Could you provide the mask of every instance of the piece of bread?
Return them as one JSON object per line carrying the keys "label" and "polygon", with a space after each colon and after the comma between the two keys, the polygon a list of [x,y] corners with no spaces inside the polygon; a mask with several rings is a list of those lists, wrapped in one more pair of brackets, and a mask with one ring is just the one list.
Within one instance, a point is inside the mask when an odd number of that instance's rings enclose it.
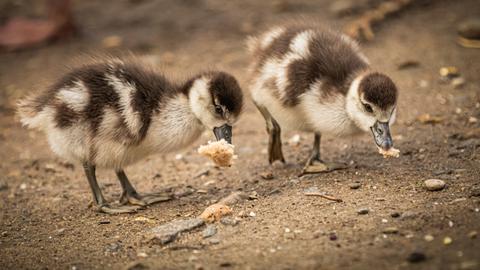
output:
{"label": "piece of bread", "polygon": [[225,205],[221,204],[213,204],[206,208],[200,216],[205,222],[210,223],[220,220],[222,216],[228,215],[232,213],[232,209],[229,207]]}
{"label": "piece of bread", "polygon": [[205,156],[209,157],[217,166],[222,167],[230,167],[232,164],[232,160],[235,156],[234,155],[234,145],[227,143],[224,139],[220,139],[222,140],[213,142],[209,141],[207,145],[203,145],[198,148],[198,153]]}
{"label": "piece of bread", "polygon": [[400,150],[397,149],[393,147],[389,148],[391,149],[385,150],[381,148],[379,146],[378,149],[379,153],[383,155],[384,159],[385,158],[393,157],[398,158],[400,154]]}

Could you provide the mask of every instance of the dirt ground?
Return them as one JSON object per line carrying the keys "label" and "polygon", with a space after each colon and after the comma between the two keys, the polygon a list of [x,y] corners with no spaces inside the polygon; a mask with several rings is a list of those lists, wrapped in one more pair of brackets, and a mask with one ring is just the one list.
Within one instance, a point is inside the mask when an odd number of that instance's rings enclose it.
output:
{"label": "dirt ground", "polygon": [[[74,1],[74,14],[82,33],[77,37],[35,49],[0,54],[0,269],[215,269],[220,268],[243,269],[480,269],[480,236],[474,237],[474,232],[480,232],[480,124],[470,117],[480,118],[480,50],[464,48],[456,44],[456,25],[467,17],[480,17],[480,6],[477,0],[459,1],[422,1],[377,27],[375,40],[361,45],[374,67],[392,76],[400,90],[398,121],[392,130],[396,147],[402,151],[400,158],[385,160],[377,153],[371,136],[367,134],[357,138],[326,138],[321,147],[326,160],[348,162],[348,169],[324,174],[297,177],[311,147],[313,135],[290,131],[283,134],[287,166],[273,166],[274,179],[265,180],[260,175],[269,169],[266,151],[267,139],[263,120],[248,98],[244,113],[234,130],[234,141],[239,157],[234,167],[220,170],[213,167],[194,150],[213,136],[210,131],[183,152],[152,156],[128,168],[126,172],[140,191],[162,191],[177,195],[172,200],[151,206],[135,214],[113,216],[99,213],[91,206],[92,198],[88,184],[80,166],[67,164],[52,154],[42,134],[22,128],[14,114],[15,103],[20,96],[37,91],[59,75],[64,65],[73,64],[80,55],[106,53],[117,54],[128,50],[180,77],[185,77],[206,67],[222,69],[235,74],[246,93],[248,59],[244,46],[246,36],[265,26],[283,22],[290,17],[309,19],[340,29],[355,17],[350,16],[338,18],[329,11],[330,1],[253,1],[185,0],[78,1]],[[197,216],[209,205],[239,189],[252,198],[235,206],[233,216],[246,213],[235,226],[216,223],[218,233],[210,238],[203,238],[201,228],[180,235],[175,242],[162,246],[145,240],[146,233],[153,227],[178,219]],[[116,200],[120,194],[120,186],[112,171],[100,171],[99,180],[108,200]],[[456,66],[467,82],[461,90],[439,80],[439,69],[445,66]],[[6,5],[0,19],[19,14],[39,15],[42,11],[42,0],[31,7],[21,0],[19,5]],[[315,185],[320,190],[344,200],[340,203],[304,195],[302,191]],[[446,188],[437,192],[426,191],[422,183],[429,178],[443,179],[447,184]],[[415,117],[424,113],[440,117],[444,120],[434,125],[420,123]],[[107,49],[101,40],[112,35],[121,37],[121,47]],[[424,254],[427,259],[415,264],[406,259],[413,251]],[[399,71],[397,66],[407,60],[419,61],[420,66]],[[288,142],[294,134],[302,135],[298,146]],[[357,210],[368,207],[369,214],[359,215]],[[386,228],[398,228],[398,233],[385,233]],[[355,182],[361,183],[357,190],[349,187]],[[449,244],[444,243],[446,236],[453,241]],[[206,170],[207,176],[197,177]]]}

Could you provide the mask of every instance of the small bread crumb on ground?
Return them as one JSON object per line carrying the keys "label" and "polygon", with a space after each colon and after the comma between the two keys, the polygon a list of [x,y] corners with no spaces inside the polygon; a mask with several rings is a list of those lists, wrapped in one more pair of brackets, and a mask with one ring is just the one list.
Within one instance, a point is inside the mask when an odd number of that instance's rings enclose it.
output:
{"label": "small bread crumb on ground", "polygon": [[233,164],[232,160],[235,156],[234,155],[234,145],[227,143],[223,138],[221,140],[213,142],[209,141],[207,145],[203,145],[198,148],[198,153],[205,156],[209,157],[217,166],[224,167],[229,167]]}
{"label": "small bread crumb on ground", "polygon": [[385,158],[393,157],[398,158],[400,154],[400,150],[393,147],[389,148],[391,149],[385,150],[381,148],[378,148],[379,153],[383,155],[384,159]]}

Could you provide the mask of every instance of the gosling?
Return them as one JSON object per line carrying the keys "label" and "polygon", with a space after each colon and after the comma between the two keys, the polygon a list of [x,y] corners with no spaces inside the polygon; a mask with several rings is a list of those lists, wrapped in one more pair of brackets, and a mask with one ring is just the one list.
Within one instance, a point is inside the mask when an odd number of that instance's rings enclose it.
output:
{"label": "gosling", "polygon": [[265,119],[269,138],[268,156],[270,164],[278,160],[285,163],[281,141],[281,128],[310,132],[314,133],[313,149],[301,174],[314,171],[313,165],[321,171],[328,171],[343,167],[338,164],[322,162],[320,151],[320,142],[322,134],[328,134],[336,137],[354,135],[364,132],[372,132],[376,146],[388,151],[393,145],[389,127],[395,120],[398,93],[396,85],[387,75],[372,70],[367,59],[353,40],[343,34],[317,27],[296,24],[298,25],[275,27],[257,36],[249,38],[248,45],[252,57],[250,90],[253,101]]}
{"label": "gosling", "polygon": [[[99,211],[110,214],[134,212],[147,205],[164,200],[162,196],[151,194],[143,197],[136,191],[124,172],[126,166],[134,163],[151,154],[176,151],[193,143],[206,128],[212,130],[217,140],[224,139],[231,143],[232,133],[232,126],[238,118],[243,106],[243,94],[235,78],[228,73],[215,71],[201,73],[182,83],[176,83],[150,68],[138,62],[114,59],[90,64],[74,69],[59,80],[47,91],[20,101],[18,111],[23,125],[44,132],[54,153],[71,162],[80,162],[83,167]],[[121,205],[113,206],[106,201],[97,182],[95,171],[97,167],[110,168],[115,171],[123,191],[120,200]]]}

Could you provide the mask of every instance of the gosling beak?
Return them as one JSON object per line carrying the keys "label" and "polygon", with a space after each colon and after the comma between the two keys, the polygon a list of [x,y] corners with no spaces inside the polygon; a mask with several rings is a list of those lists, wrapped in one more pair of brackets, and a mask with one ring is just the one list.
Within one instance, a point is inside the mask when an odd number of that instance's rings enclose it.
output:
{"label": "gosling beak", "polygon": [[217,140],[225,139],[225,141],[227,141],[230,145],[232,142],[232,126],[228,125],[229,124],[225,124],[219,127],[215,127],[213,130],[215,136]]}
{"label": "gosling beak", "polygon": [[382,122],[376,121],[374,125],[370,128],[372,132],[375,142],[378,147],[380,147],[385,150],[389,150],[393,145],[393,141],[390,133],[389,126],[388,122]]}

